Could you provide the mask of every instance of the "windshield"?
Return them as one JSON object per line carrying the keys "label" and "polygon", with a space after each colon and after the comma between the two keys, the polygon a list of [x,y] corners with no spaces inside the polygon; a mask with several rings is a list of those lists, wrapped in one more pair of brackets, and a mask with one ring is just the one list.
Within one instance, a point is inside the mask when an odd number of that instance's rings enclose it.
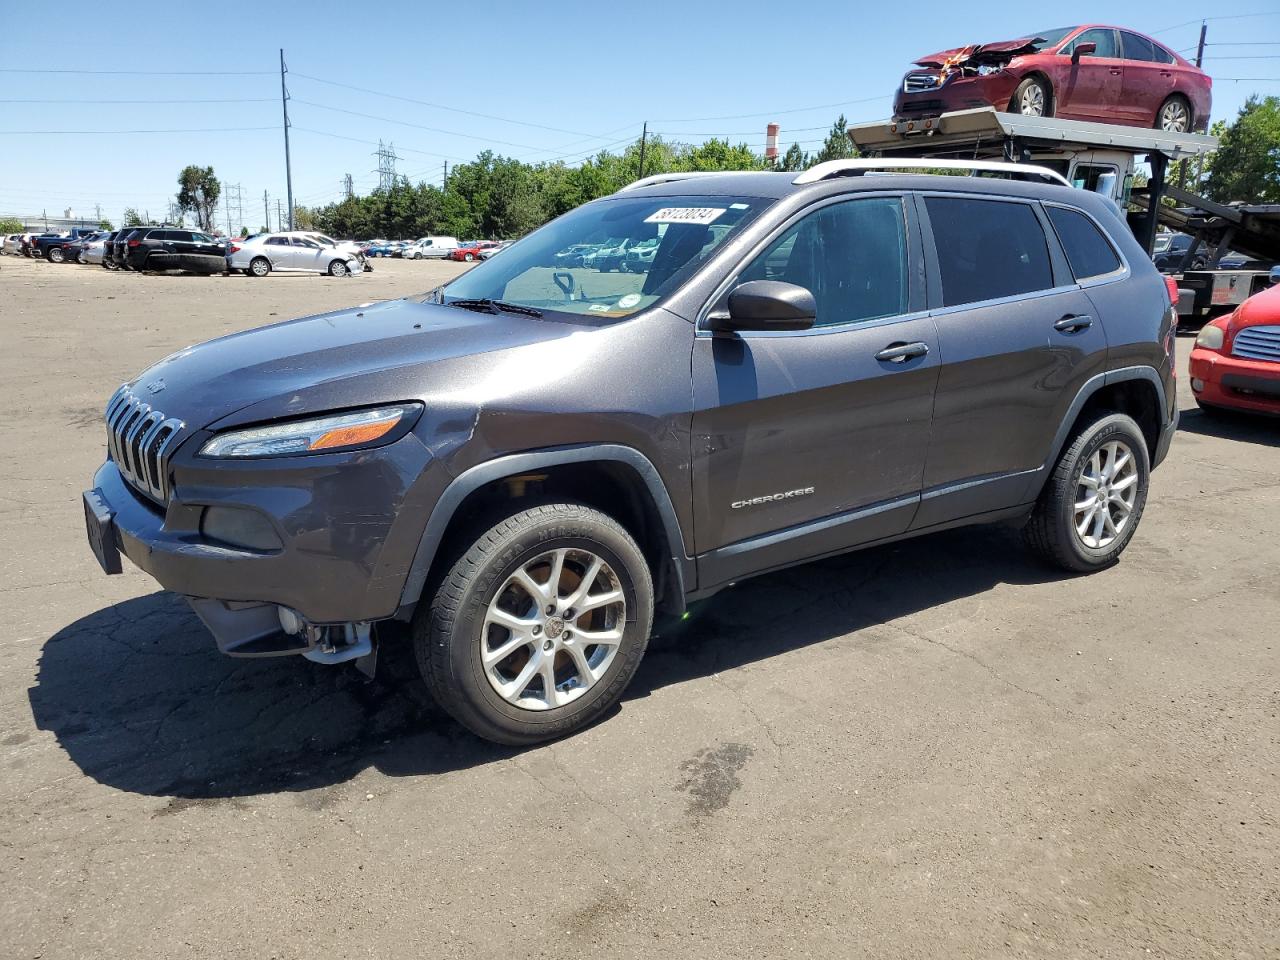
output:
{"label": "windshield", "polygon": [[[770,204],[772,200],[736,197],[628,197],[621,195],[583,205],[513,244],[501,257],[485,261],[443,288],[443,302],[480,299],[501,301],[535,309],[606,318],[621,318],[652,306],[683,283],[713,252]],[[627,258],[626,252],[644,242],[654,253],[646,258]]]}
{"label": "windshield", "polygon": [[1054,47],[1068,35],[1078,28],[1074,26],[1058,28],[1042,31],[1035,31],[1029,35],[1039,39],[1033,46],[1036,51]]}

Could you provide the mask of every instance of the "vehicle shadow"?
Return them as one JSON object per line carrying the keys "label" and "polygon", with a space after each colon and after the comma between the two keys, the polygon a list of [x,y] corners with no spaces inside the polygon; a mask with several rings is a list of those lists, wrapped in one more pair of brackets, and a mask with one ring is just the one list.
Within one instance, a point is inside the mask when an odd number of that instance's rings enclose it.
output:
{"label": "vehicle shadow", "polygon": [[1269,446],[1280,446],[1280,419],[1259,414],[1226,410],[1211,414],[1198,408],[1182,411],[1179,419],[1178,430],[1183,432]]}
{"label": "vehicle shadow", "polygon": [[[63,628],[45,642],[29,699],[36,727],[53,732],[72,761],[87,775],[106,785],[137,794],[185,798],[228,798],[341,785],[370,765],[389,776],[422,776],[462,769],[513,756],[520,751],[483,742],[413,695],[407,644],[384,645],[378,680],[369,681],[351,667],[322,667],[298,658],[235,660],[219,655],[205,629],[179,597],[160,592],[104,608]],[[821,561],[753,580],[700,603],[674,631],[654,640],[621,708],[664,686],[742,666],[835,637],[855,646],[867,627],[1007,583],[1041,583],[1063,576],[1029,558],[1008,528],[971,528]]]}

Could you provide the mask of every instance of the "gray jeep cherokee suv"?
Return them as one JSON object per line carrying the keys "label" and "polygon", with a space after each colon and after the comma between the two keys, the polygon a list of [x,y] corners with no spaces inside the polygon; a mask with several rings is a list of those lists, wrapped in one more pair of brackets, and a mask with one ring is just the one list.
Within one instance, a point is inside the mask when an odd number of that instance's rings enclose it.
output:
{"label": "gray jeep cherokee suv", "polygon": [[[106,408],[108,456],[84,498],[90,543],[107,573],[120,571],[120,553],[191,603],[225,653],[244,657],[292,654],[371,667],[376,642],[407,622],[423,679],[438,702],[478,735],[505,743],[531,743],[580,729],[616,703],[643,655],[654,618],[747,577],[832,554],[970,523],[1023,520],[1030,545],[1059,566],[1084,573],[1113,563],[1134,534],[1146,501],[1149,471],[1165,456],[1175,425],[1172,312],[1165,284],[1108,201],[1028,172],[1012,179],[864,173],[839,162],[802,173],[656,177],[572,211],[431,294],[276,324],[179,351],[120,388]],[[656,240],[654,257],[617,273],[556,256],[573,247],[604,248]]]}

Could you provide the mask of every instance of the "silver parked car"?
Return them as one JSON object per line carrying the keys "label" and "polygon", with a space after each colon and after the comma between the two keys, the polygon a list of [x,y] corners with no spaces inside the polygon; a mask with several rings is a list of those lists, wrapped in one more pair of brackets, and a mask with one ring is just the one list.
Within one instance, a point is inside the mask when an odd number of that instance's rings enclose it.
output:
{"label": "silver parked car", "polygon": [[77,262],[84,264],[102,264],[104,258],[105,246],[109,239],[114,235],[110,232],[103,231],[86,240],[78,253]]}
{"label": "silver parked car", "polygon": [[321,243],[311,235],[284,232],[260,234],[246,239],[233,241],[228,248],[227,263],[229,270],[243,272],[250,276],[263,277],[274,271],[287,272],[305,272],[341,276],[363,272],[363,262],[355,252],[336,246]]}

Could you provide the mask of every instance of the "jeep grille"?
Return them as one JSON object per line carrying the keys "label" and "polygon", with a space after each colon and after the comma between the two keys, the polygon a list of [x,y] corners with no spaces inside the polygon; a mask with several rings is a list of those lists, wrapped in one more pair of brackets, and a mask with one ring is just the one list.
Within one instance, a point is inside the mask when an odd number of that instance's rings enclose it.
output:
{"label": "jeep grille", "polygon": [[130,486],[160,504],[166,503],[169,495],[168,457],[184,426],[180,420],[169,418],[137,397],[126,387],[122,387],[112,396],[105,414],[109,456]]}

